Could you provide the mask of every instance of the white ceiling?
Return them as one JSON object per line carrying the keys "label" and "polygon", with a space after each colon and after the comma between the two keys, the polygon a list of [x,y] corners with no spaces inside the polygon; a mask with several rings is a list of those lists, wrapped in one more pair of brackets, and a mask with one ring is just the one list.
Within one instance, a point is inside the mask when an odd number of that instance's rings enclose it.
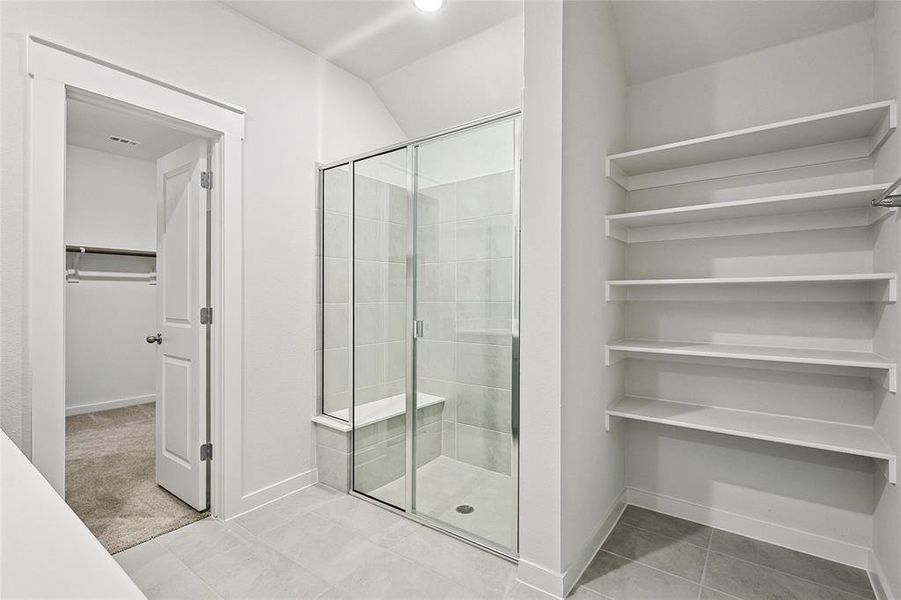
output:
{"label": "white ceiling", "polygon": [[260,24],[367,81],[371,81],[430,54],[522,13],[522,0],[449,0],[445,8],[433,13],[424,13],[415,8],[410,0],[320,0],[294,1],[277,0],[264,2],[250,1],[226,1],[226,5]]}
{"label": "white ceiling", "polygon": [[[70,98],[67,103],[67,143],[73,145],[133,158],[152,161],[195,140],[197,136],[169,127],[149,118]],[[117,136],[139,141],[141,145],[131,146],[109,140],[109,136]]]}
{"label": "white ceiling", "polygon": [[686,0],[680,1],[662,0],[624,0],[613,3],[623,59],[629,83],[638,83],[746,54],[769,47],[804,38],[871,18],[874,12],[874,2],[870,0],[811,1],[807,0],[749,0],[727,1]]}

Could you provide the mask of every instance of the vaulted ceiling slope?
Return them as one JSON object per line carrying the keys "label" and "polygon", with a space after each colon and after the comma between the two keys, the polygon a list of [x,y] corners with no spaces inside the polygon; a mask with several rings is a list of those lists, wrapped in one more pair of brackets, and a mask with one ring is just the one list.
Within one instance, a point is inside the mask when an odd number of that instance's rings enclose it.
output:
{"label": "vaulted ceiling slope", "polygon": [[521,14],[522,2],[510,0],[451,1],[441,10],[434,13],[424,13],[416,9],[409,0],[336,0],[278,1],[263,2],[247,1],[226,1],[226,5],[273,31],[369,82],[435,52]]}
{"label": "vaulted ceiling slope", "polygon": [[625,0],[612,2],[626,74],[629,83],[638,83],[699,67],[853,24],[873,17],[875,2],[867,0],[747,0],[725,1],[689,0]]}

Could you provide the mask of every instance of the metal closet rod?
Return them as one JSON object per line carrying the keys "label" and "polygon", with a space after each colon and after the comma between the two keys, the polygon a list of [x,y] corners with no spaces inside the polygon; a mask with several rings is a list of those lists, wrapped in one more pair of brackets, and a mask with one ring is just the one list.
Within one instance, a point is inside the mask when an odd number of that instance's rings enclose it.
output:
{"label": "metal closet rod", "polygon": [[88,246],[66,245],[66,252],[75,252],[85,254],[97,254],[114,255],[144,257],[156,257],[156,252],[154,251],[115,248],[95,247]]}
{"label": "metal closet rod", "polygon": [[901,194],[892,194],[901,184],[901,176],[893,182],[880,196],[872,200],[872,206],[877,207],[896,207],[901,206],[901,201],[895,199],[901,198]]}

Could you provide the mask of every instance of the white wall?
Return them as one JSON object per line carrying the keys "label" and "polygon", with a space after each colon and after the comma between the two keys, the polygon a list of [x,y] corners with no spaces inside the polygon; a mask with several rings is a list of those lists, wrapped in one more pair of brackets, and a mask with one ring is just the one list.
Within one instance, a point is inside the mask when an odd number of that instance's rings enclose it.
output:
{"label": "white wall", "polygon": [[[878,570],[880,582],[891,594],[889,598],[901,598],[901,492],[898,487],[886,484],[880,477],[874,483],[875,502],[873,546],[875,560],[870,570]],[[901,100],[901,4],[894,2],[881,2],[876,4],[874,56],[875,71],[874,92],[877,99],[895,98]],[[898,305],[889,305],[877,316],[875,324],[877,333],[873,349],[885,356],[895,356],[901,364],[901,324]],[[875,269],[888,271],[901,271],[898,262],[901,231],[895,218],[881,224],[876,239]],[[882,393],[878,400],[878,409],[875,420],[877,428],[897,452],[901,447],[901,411],[897,394]],[[901,136],[896,132],[883,147],[874,166],[874,181],[891,181],[901,175]]]}
{"label": "white wall", "polygon": [[[32,33],[166,81],[247,107],[244,153],[244,285],[245,367],[242,425],[243,455],[231,475],[242,480],[241,506],[247,507],[310,479],[314,465],[309,419],[315,410],[314,348],[315,330],[315,207],[314,164],[325,153],[342,155],[396,141],[401,132],[372,95],[358,103],[347,97],[366,88],[355,78],[217,3],[91,3],[89,10],[84,3],[4,2],[2,6],[3,47],[2,134],[3,163],[0,268],[3,273],[3,428],[16,443],[30,452],[28,368],[26,357],[28,291],[24,275],[27,208],[25,158],[28,90],[23,68],[24,33]],[[346,119],[327,118],[327,106],[348,106]]]}
{"label": "white wall", "polygon": [[871,97],[873,70],[871,40],[874,21],[868,20],[840,29],[710,65],[630,86],[628,93],[628,132],[630,149],[659,144],[861,104]]}
{"label": "white wall", "polygon": [[624,192],[600,170],[606,154],[618,151],[625,142],[626,84],[611,5],[607,2],[564,2],[563,73],[563,178],[562,333],[563,451],[562,470],[563,500],[563,564],[569,585],[573,585],[596,551],[622,507],[617,501],[624,487],[623,432],[616,430],[607,435],[601,431],[606,405],[623,394],[623,364],[604,369],[604,342],[623,338],[624,309],[621,303],[605,303],[605,279],[623,278],[624,245],[603,235],[606,214],[623,212]]}
{"label": "white wall", "polygon": [[65,236],[67,244],[148,250],[156,251],[156,166],[154,162],[130,158],[86,148],[68,145],[66,159],[66,181]]}
{"label": "white wall", "polygon": [[499,112],[520,106],[523,83],[523,18],[513,18],[385,75],[371,82],[374,88],[409,138],[428,134]]}
{"label": "white wall", "polygon": [[[66,402],[67,415],[155,400],[156,349],[143,339],[156,331],[156,287],[145,281],[116,280],[112,281],[84,279],[66,286]],[[156,250],[156,166],[153,162],[134,159],[71,145],[66,148],[66,244],[150,250]],[[85,254],[80,261],[79,269],[139,273],[153,271],[155,259]],[[68,258],[71,265],[76,255],[70,254]]]}
{"label": "white wall", "polygon": [[561,2],[525,2],[525,31],[521,222],[521,329],[520,426],[522,443],[520,447],[520,545],[519,579],[531,585],[558,595],[563,596],[561,551],[562,529],[561,431],[562,415],[561,347],[562,273],[562,115],[563,6]]}
{"label": "white wall", "polygon": [[623,307],[604,302],[605,278],[621,277],[624,263],[622,246],[603,236],[605,214],[622,211],[624,193],[598,169],[605,155],[625,144],[626,84],[610,5],[604,2],[568,2],[525,3],[525,86],[523,128],[522,218],[521,477],[521,530],[519,579],[558,596],[565,596],[587,566],[619,514],[624,486],[623,436],[620,430],[608,435],[602,431],[606,404],[621,394],[623,367],[604,369],[603,342],[623,337]]}
{"label": "white wall", "polygon": [[[734,528],[740,521],[743,532],[839,559],[859,558],[871,544],[875,481],[872,461],[635,422],[627,424],[626,485],[669,510],[701,511],[693,513]],[[629,87],[628,140],[625,150],[846,107],[873,101],[872,20],[831,32]],[[742,302],[630,302],[625,310],[627,337],[866,350],[872,349],[873,324],[882,307],[867,303],[818,302],[815,311],[806,303]],[[721,366],[633,360],[627,362],[626,392],[678,400],[792,413],[810,417],[870,423],[874,413],[872,384],[861,372],[852,377],[825,377],[817,374],[725,368]],[[871,272],[874,266],[872,232],[858,229],[631,244],[626,259],[626,278],[733,276],[791,273]],[[870,161],[852,163],[628,193],[628,211],[869,183],[873,181]]]}

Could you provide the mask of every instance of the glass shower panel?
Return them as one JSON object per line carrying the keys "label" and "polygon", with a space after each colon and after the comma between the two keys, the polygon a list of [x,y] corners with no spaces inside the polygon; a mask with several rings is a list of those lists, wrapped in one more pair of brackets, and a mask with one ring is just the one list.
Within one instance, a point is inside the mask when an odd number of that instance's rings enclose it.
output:
{"label": "glass shower panel", "polygon": [[508,119],[418,145],[415,180],[415,319],[421,322],[421,334],[415,339],[417,407],[415,437],[414,511],[507,550],[516,550],[516,446],[514,438],[513,382],[516,240],[514,226],[518,213],[515,161],[515,120]]}
{"label": "glass shower panel", "polygon": [[351,379],[349,350],[351,346],[350,331],[350,258],[351,254],[350,195],[349,165],[342,165],[322,171],[322,250],[323,255],[322,306],[322,412],[334,417],[349,421]]}
{"label": "glass shower panel", "polygon": [[406,414],[407,362],[407,298],[408,216],[410,200],[407,190],[408,169],[406,148],[354,162],[353,293],[354,300],[353,327],[353,357],[354,489],[402,509],[406,508],[407,432]]}

